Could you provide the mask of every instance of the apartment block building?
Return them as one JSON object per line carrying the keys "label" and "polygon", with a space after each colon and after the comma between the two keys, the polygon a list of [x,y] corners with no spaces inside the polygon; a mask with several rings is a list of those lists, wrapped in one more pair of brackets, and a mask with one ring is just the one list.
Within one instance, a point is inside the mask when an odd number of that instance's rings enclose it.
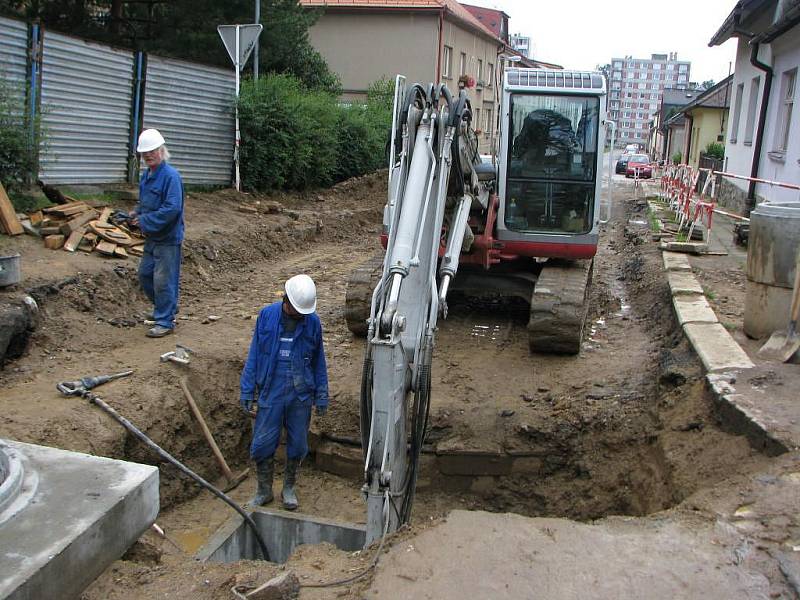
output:
{"label": "apartment block building", "polygon": [[523,56],[527,58],[531,58],[531,38],[528,36],[524,36],[518,33],[510,36],[510,43],[511,47]]}
{"label": "apartment block building", "polygon": [[609,78],[609,117],[618,124],[617,136],[618,146],[635,143],[645,146],[648,140],[650,125],[653,115],[659,108],[664,90],[668,88],[677,89],[689,89],[691,62],[677,60],[677,52],[666,54],[652,54],[650,59],[628,57],[622,58],[612,58],[608,72]]}

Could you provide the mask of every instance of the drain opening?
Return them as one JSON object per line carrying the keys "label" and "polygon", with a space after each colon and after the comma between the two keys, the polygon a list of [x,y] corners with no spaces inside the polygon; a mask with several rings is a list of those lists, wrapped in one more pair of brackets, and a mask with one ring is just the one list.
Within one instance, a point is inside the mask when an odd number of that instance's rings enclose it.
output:
{"label": "drain opening", "polygon": [[[365,541],[365,528],[357,525],[337,522],[308,515],[280,513],[257,508],[250,513],[267,545],[271,561],[275,563],[285,563],[296,547],[302,544],[317,544],[325,542],[332,544],[341,550],[350,552],[363,549]],[[241,560],[257,560],[261,558],[253,532],[240,516],[236,515],[227,521],[197,553],[196,558],[202,561],[229,563]]]}

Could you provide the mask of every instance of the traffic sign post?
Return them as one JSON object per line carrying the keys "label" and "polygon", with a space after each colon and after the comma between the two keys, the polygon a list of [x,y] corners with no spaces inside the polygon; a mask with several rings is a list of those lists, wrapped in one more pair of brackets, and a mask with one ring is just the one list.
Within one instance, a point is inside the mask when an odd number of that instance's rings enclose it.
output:
{"label": "traffic sign post", "polygon": [[240,77],[241,71],[254,48],[263,29],[263,24],[250,24],[238,25],[219,25],[217,30],[234,65],[235,71],[235,94],[236,98],[234,162],[235,172],[235,190],[240,191],[241,187],[239,161],[240,135],[238,107],[238,100],[240,88]]}

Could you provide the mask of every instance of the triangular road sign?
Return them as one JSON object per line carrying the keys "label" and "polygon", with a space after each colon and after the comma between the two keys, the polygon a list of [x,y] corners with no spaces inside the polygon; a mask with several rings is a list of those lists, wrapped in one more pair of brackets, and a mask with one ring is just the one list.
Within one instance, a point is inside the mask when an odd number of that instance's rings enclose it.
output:
{"label": "triangular road sign", "polygon": [[[252,51],[259,36],[263,29],[263,25],[259,24],[247,24],[243,25],[219,25],[217,30],[233,63],[241,70],[246,62]],[[236,54],[237,42],[236,44],[237,30],[239,37],[239,44],[238,61]]]}

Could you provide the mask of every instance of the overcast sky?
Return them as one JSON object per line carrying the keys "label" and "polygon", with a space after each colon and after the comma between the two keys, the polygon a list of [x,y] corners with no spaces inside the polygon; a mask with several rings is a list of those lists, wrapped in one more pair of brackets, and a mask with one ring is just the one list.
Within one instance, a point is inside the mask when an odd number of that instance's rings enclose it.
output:
{"label": "overcast sky", "polygon": [[707,44],[736,4],[735,0],[464,0],[464,3],[500,9],[510,16],[510,33],[531,36],[534,58],[562,65],[566,68],[586,70],[610,62],[611,58],[632,55],[637,58],[649,58],[652,53],[678,52],[678,60],[691,60],[691,80],[699,82],[710,79],[717,82],[728,75],[729,63],[735,61],[736,41],[731,39],[723,45],[709,48]]}

